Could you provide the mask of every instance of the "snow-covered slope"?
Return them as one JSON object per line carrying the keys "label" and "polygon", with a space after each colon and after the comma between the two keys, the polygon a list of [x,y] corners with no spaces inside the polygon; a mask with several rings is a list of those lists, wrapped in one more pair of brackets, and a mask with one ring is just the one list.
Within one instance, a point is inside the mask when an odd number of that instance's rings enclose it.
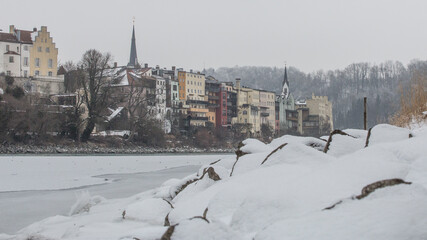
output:
{"label": "snow-covered slope", "polygon": [[346,130],[348,135],[338,134],[332,140],[326,153],[322,148],[325,142],[319,139],[286,136],[275,140],[269,145],[252,139],[245,141],[238,157],[229,157],[202,167],[200,171],[183,179],[172,179],[157,188],[126,199],[106,200],[98,196],[85,198],[75,205],[71,216],[55,216],[34,224],[22,230],[15,236],[0,235],[0,239],[177,239],[246,239],[250,240],[287,239],[427,239],[427,131],[420,131],[410,135],[408,130],[380,124],[371,130],[370,143],[365,147],[367,131]]}

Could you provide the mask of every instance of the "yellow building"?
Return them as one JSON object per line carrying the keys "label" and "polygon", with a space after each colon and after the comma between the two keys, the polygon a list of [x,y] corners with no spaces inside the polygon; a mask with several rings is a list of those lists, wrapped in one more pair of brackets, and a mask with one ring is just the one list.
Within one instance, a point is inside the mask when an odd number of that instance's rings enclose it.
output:
{"label": "yellow building", "polygon": [[204,74],[190,72],[180,71],[178,72],[179,90],[180,100],[197,100],[204,101],[205,97],[205,78]]}
{"label": "yellow building", "polygon": [[[311,99],[306,100],[306,105],[309,110],[311,115],[318,115],[319,117],[319,123],[321,130],[326,131],[324,130],[330,131],[334,129],[333,126],[332,104],[329,100],[328,102],[328,96],[315,96],[313,92]],[[329,126],[329,130],[327,130],[328,128]]]}
{"label": "yellow building", "polygon": [[261,129],[260,106],[260,94],[259,90],[243,87],[241,87],[240,83],[240,79],[236,79],[237,103],[237,117],[233,119],[233,124],[237,123],[242,124],[250,124],[251,128],[251,134],[259,134]]}
{"label": "yellow building", "polygon": [[47,30],[47,26],[42,26],[40,30],[33,41],[33,46],[30,53],[30,76],[42,76],[57,77],[57,63],[58,49],[56,48],[52,38]]}
{"label": "yellow building", "polygon": [[273,130],[275,126],[275,92],[263,90],[259,90],[260,97],[259,98],[260,102],[259,104],[260,108],[261,124],[265,124],[269,125]]}
{"label": "yellow building", "polygon": [[209,115],[209,111],[206,106],[208,102],[207,102],[205,94],[205,78],[204,74],[183,71],[179,71],[178,74],[179,94],[179,98],[181,102],[183,107],[187,108],[186,114],[191,117],[191,126],[205,126],[207,121],[213,116]]}
{"label": "yellow building", "polygon": [[207,113],[206,114],[206,118],[207,116],[209,123],[210,121],[215,128],[216,126],[216,113],[215,108],[209,108]]}

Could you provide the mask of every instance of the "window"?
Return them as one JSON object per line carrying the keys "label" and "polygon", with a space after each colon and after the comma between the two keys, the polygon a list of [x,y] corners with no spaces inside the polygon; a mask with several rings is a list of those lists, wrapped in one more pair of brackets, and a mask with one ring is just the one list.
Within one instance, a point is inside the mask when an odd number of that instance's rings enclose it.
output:
{"label": "window", "polygon": [[8,45],[6,45],[6,51],[9,51],[10,50],[10,46]]}
{"label": "window", "polygon": [[28,66],[28,57],[24,57],[24,61],[23,65],[26,66]]}
{"label": "window", "polygon": [[48,74],[48,76],[52,76],[52,71],[49,71]]}
{"label": "window", "polygon": [[35,72],[35,76],[38,76],[39,75],[39,71],[37,69]]}
{"label": "window", "polygon": [[38,52],[42,52],[42,47],[38,47]]}
{"label": "window", "polygon": [[46,52],[49,53],[50,52],[50,48],[48,47],[46,47]]}
{"label": "window", "polygon": [[36,57],[35,62],[36,67],[40,67],[40,60],[41,59],[37,58]]}
{"label": "window", "polygon": [[52,68],[53,64],[53,60],[51,59],[49,59],[48,62],[48,67],[51,68]]}
{"label": "window", "polygon": [[9,63],[14,63],[14,57],[13,56],[9,56]]}
{"label": "window", "polygon": [[243,112],[243,115],[247,115],[247,111],[245,109]]}
{"label": "window", "polygon": [[17,47],[17,51],[19,54],[19,47]]}
{"label": "window", "polygon": [[10,76],[11,75],[11,71],[7,71],[7,75]]}
{"label": "window", "polygon": [[27,77],[28,75],[28,71],[26,70],[24,70],[24,77]]}
{"label": "window", "polygon": [[28,46],[24,46],[24,50],[27,51],[28,51]]}

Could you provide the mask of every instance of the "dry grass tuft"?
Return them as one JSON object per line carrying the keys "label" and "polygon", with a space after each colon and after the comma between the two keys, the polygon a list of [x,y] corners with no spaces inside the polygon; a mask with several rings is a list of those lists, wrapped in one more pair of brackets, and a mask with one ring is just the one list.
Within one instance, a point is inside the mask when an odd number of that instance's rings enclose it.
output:
{"label": "dry grass tuft", "polygon": [[405,89],[401,84],[400,87],[401,96],[400,103],[400,109],[391,119],[391,124],[402,127],[409,127],[411,123],[416,122],[422,122],[424,117],[423,112],[427,111],[427,76],[419,73],[415,73],[412,78],[411,82],[410,87]]}

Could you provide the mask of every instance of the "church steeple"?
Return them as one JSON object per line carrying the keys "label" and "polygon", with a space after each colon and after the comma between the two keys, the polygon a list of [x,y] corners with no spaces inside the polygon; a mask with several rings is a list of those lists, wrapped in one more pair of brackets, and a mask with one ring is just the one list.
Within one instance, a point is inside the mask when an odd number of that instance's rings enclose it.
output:
{"label": "church steeple", "polygon": [[133,25],[132,38],[131,42],[130,59],[128,65],[130,67],[136,67],[138,64],[136,48],[136,44],[135,33],[134,21],[133,20]]}
{"label": "church steeple", "polygon": [[288,98],[289,94],[289,83],[287,75],[287,66],[285,65],[284,75],[284,79],[282,85],[282,90],[281,97],[284,98]]}

